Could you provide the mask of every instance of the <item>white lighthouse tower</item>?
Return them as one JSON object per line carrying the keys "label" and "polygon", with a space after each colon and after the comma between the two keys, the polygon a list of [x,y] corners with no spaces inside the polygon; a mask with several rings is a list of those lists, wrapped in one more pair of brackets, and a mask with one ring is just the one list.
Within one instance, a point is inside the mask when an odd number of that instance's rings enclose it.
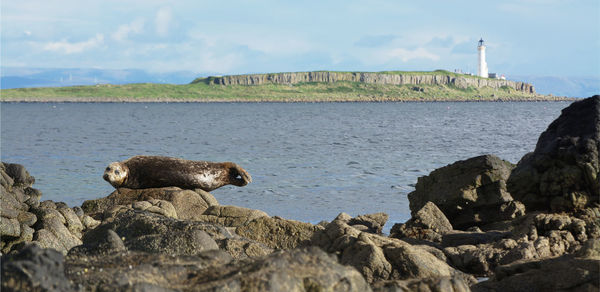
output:
{"label": "white lighthouse tower", "polygon": [[485,51],[486,47],[485,47],[483,39],[480,39],[478,43],[478,48],[477,46],[478,52],[478,71],[477,75],[481,77],[488,78],[488,69],[487,64],[485,58]]}

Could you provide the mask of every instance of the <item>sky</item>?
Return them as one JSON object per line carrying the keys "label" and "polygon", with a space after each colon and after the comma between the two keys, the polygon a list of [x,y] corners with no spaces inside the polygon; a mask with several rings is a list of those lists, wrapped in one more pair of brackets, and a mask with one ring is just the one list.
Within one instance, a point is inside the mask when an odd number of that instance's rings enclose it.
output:
{"label": "sky", "polygon": [[201,1],[115,0],[92,1],[72,0],[1,0],[1,66],[23,68],[66,68],[139,69],[161,73],[177,71],[208,72],[219,74],[235,74],[324,70],[347,71],[382,71],[387,70],[426,71],[440,69],[477,72],[477,41],[482,37],[487,45],[488,71],[508,75],[581,76],[600,78],[600,0],[590,0],[420,1],[311,1]]}

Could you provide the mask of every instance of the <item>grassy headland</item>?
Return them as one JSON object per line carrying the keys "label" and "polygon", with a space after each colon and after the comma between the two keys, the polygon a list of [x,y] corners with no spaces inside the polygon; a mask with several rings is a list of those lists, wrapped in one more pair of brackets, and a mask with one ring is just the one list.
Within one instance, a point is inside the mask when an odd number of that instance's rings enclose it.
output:
{"label": "grassy headland", "polygon": [[[498,84],[478,86],[472,84],[491,84],[488,79],[443,71],[425,72],[379,72],[375,73],[318,71],[312,72],[262,74],[199,78],[189,84],[179,85],[145,83],[118,85],[107,84],[82,86],[7,89],[0,91],[0,100],[5,102],[16,101],[39,102],[174,102],[311,102],[334,101],[485,101],[508,100],[558,100],[563,98],[541,95],[525,90],[520,90],[510,86]],[[306,78],[307,74],[327,74],[328,82],[299,82],[303,80],[321,80]],[[406,83],[417,79],[419,84],[393,84],[384,81],[399,78],[392,75],[399,75]],[[280,82],[282,76],[286,77],[292,82]],[[348,81],[357,79],[360,74],[361,81]],[[304,79],[296,77],[303,73]],[[222,79],[227,77],[227,83]],[[428,80],[429,84],[421,81]]]}

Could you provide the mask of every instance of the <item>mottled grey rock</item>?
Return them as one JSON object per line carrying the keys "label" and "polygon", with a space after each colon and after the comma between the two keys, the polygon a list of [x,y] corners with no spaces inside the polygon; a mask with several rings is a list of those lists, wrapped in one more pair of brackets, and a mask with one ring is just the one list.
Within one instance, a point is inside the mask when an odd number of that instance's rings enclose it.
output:
{"label": "mottled grey rock", "polygon": [[508,181],[508,189],[515,199],[523,202],[529,210],[557,211],[581,209],[598,202],[600,197],[600,163],[599,159],[600,145],[600,95],[596,95],[573,103],[562,111],[561,115],[548,126],[547,130],[540,135],[534,152],[524,156],[512,173]]}

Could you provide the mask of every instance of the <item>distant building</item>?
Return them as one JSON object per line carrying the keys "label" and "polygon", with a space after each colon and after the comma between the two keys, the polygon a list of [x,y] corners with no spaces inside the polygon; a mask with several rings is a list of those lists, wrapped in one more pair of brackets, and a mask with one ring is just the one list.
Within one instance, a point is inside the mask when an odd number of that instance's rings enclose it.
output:
{"label": "distant building", "polygon": [[478,48],[477,46],[478,52],[478,71],[477,75],[481,77],[488,78],[488,69],[487,64],[485,58],[485,51],[486,47],[485,46],[482,37],[478,43]]}
{"label": "distant building", "polygon": [[499,79],[499,77],[497,73],[489,73],[488,76],[488,78]]}

